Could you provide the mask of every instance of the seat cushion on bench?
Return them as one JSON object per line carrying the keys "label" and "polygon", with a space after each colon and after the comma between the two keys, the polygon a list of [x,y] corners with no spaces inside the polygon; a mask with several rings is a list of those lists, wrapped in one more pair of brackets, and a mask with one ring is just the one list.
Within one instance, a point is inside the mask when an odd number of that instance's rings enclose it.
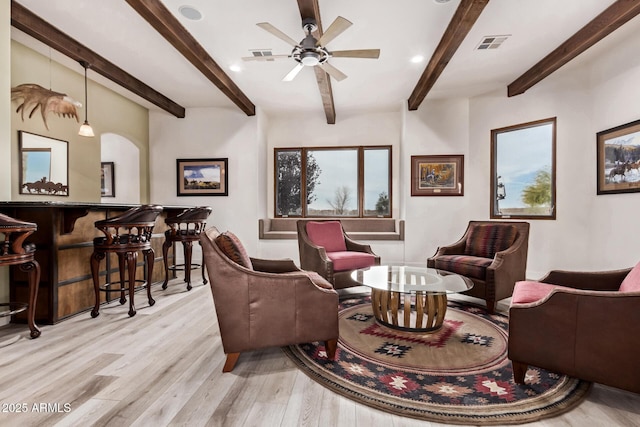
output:
{"label": "seat cushion on bench", "polygon": [[485,280],[486,276],[486,268],[491,264],[493,260],[488,258],[466,255],[443,255],[436,258],[434,268],[462,275],[471,278]]}
{"label": "seat cushion on bench", "polygon": [[335,252],[327,252],[327,256],[332,260],[334,271],[346,271],[369,267],[375,265],[375,256],[366,252],[346,251],[337,251]]}

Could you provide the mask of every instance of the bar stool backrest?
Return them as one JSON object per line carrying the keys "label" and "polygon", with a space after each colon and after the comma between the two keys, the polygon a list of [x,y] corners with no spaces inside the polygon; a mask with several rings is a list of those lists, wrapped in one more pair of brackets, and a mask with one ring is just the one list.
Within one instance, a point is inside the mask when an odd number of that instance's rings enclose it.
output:
{"label": "bar stool backrest", "polygon": [[37,224],[18,220],[3,214],[0,214],[0,234],[4,235],[3,240],[0,246],[0,257],[11,257],[15,255],[21,255],[35,250],[34,245],[25,245],[24,243],[26,239],[37,230]]}
{"label": "bar stool backrest", "polygon": [[95,221],[95,227],[99,229],[105,236],[100,243],[104,245],[113,245],[143,243],[150,243],[152,234],[156,219],[163,209],[163,207],[158,205],[144,205],[130,209],[121,215],[103,220]]}
{"label": "bar stool backrest", "polygon": [[189,234],[198,235],[206,228],[206,221],[212,212],[212,208],[207,206],[197,207],[189,208],[177,215],[165,219],[165,223],[170,227],[170,232],[169,234],[173,236],[183,234]]}

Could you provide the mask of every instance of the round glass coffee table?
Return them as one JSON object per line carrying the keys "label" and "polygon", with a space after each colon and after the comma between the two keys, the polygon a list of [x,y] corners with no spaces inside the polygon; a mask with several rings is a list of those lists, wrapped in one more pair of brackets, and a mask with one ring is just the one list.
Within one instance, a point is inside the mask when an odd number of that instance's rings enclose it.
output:
{"label": "round glass coffee table", "polygon": [[351,274],[352,279],[361,284],[371,288],[371,302],[375,318],[380,323],[391,328],[409,331],[424,332],[433,332],[442,327],[447,307],[447,294],[467,291],[473,287],[473,281],[463,276],[430,268],[409,266],[393,266],[381,265],[356,270]]}

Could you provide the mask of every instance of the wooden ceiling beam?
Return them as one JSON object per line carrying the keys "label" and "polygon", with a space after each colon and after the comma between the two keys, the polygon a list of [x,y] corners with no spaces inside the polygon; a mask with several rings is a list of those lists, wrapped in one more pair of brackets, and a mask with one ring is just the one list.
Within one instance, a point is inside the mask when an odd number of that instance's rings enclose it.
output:
{"label": "wooden ceiling beam", "polygon": [[[328,124],[335,124],[336,116],[335,107],[332,90],[330,77],[320,67],[316,66],[314,70],[324,109],[326,118]],[[311,34],[317,39],[320,39],[323,33],[320,15],[318,0],[298,0],[298,6],[300,11],[301,19],[310,18],[315,19],[317,26],[317,30]]]}
{"label": "wooden ceiling beam", "polygon": [[634,0],[618,0],[591,21],[513,82],[508,85],[508,97],[521,94],[557,70],[640,13],[640,1]]}
{"label": "wooden ceiling beam", "polygon": [[76,61],[85,61],[90,65],[90,69],[175,116],[179,118],[185,118],[185,109],[181,106],[134,77],[69,36],[47,22],[18,3],[12,0],[11,5],[11,25],[23,32]]}
{"label": "wooden ceiling beam", "polygon": [[206,77],[217,87],[248,116],[255,116],[255,106],[249,99],[197,41],[179,22],[160,0],[125,0],[140,15]]}
{"label": "wooden ceiling beam", "polygon": [[482,12],[490,0],[461,0],[459,5],[422,75],[416,85],[408,100],[408,110],[417,110],[420,105],[439,77]]}

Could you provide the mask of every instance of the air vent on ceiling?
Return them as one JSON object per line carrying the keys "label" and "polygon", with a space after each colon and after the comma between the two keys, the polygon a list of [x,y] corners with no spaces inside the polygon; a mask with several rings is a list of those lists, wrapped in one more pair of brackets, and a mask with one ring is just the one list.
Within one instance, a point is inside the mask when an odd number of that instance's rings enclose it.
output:
{"label": "air vent on ceiling", "polygon": [[497,35],[493,36],[484,36],[481,41],[476,48],[477,50],[494,49],[498,48],[510,35]]}
{"label": "air vent on ceiling", "polygon": [[[251,51],[254,57],[260,57],[264,56],[265,57],[272,56],[272,52],[271,50],[257,49],[252,49]],[[272,59],[267,59],[267,61],[275,61]]]}

